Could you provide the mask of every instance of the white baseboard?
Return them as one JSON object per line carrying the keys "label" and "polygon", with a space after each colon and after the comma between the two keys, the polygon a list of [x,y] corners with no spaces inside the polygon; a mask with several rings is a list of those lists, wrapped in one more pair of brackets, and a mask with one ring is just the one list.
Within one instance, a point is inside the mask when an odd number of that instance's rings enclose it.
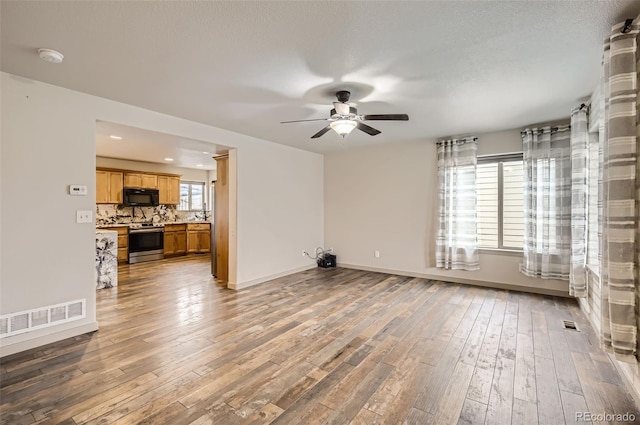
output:
{"label": "white baseboard", "polygon": [[[3,340],[0,346],[0,357],[3,357],[24,351],[62,340],[98,330],[98,322],[92,322],[58,332],[51,333],[13,343]],[[26,335],[25,333],[20,336]],[[50,331],[52,328],[48,328]]]}
{"label": "white baseboard", "polygon": [[533,293],[544,295],[549,295],[563,297],[570,297],[565,291],[551,289],[507,284],[454,277],[446,277],[421,273],[364,266],[339,263],[338,267],[360,270],[377,272],[396,275],[429,279],[433,280],[457,283],[483,287]]}
{"label": "white baseboard", "polygon": [[313,264],[305,266],[300,267],[286,271],[271,275],[248,281],[236,283],[237,282],[229,282],[227,286],[230,289],[239,290],[266,282],[270,280],[282,277],[296,273],[312,269],[318,267],[314,262]]}

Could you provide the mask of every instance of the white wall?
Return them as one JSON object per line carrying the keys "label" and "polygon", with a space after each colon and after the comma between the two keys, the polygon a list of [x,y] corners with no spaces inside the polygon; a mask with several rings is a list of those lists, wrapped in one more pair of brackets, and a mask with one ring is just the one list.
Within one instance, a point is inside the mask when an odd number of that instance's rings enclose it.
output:
{"label": "white wall", "polygon": [[[435,242],[438,205],[436,155],[435,140],[425,140],[420,142],[383,146],[347,151],[325,155],[325,245],[334,249],[339,265],[497,287],[514,288],[552,294],[568,294],[568,285],[565,281],[533,279],[519,273],[520,255],[484,251],[480,253],[481,270],[473,272],[443,270],[435,268]],[[478,155],[518,152],[522,151],[519,129],[478,135]],[[374,258],[374,250],[380,251],[380,258]]]}
{"label": "white wall", "polygon": [[153,163],[102,157],[96,157],[96,166],[99,167],[120,169],[137,171],[155,173],[160,173],[177,174],[181,176],[181,180],[197,182],[203,182],[207,183],[209,171],[203,170],[184,168],[171,165]]}
{"label": "white wall", "polygon": [[[93,210],[95,205],[95,124],[97,119],[238,148],[237,231],[237,282],[230,282],[240,287],[266,280],[271,277],[311,267],[312,263],[300,255],[300,251],[323,244],[323,156],[276,144],[113,101],[2,73],[1,78],[1,109],[0,206],[0,243],[4,248],[0,262],[0,315],[80,298],[87,298],[87,320],[1,339],[0,354],[4,355],[88,331],[96,328],[94,276],[94,225],[75,223],[75,210],[80,209]],[[88,185],[89,195],[85,197],[67,196],[68,184]]]}
{"label": "white wall", "polygon": [[171,165],[119,159],[102,157],[97,156],[96,159],[96,166],[99,167],[119,169],[145,172],[156,173],[164,173],[181,175],[181,181],[197,182],[201,182],[205,183],[205,196],[204,200],[208,211],[212,211],[212,206],[210,194],[210,181],[209,177],[212,172],[215,176],[215,170],[212,171],[195,169],[184,168]]}

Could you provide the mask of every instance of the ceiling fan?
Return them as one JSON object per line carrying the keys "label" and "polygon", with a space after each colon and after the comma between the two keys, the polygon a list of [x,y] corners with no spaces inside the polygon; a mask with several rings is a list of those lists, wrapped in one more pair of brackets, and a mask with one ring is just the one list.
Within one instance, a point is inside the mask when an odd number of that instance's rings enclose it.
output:
{"label": "ceiling fan", "polygon": [[408,121],[409,118],[407,114],[388,114],[358,115],[355,103],[349,103],[351,92],[343,90],[336,92],[337,102],[333,102],[334,108],[331,110],[330,117],[325,119],[314,119],[286,121],[280,123],[291,123],[313,121],[329,121],[328,125],[316,133],[310,138],[318,138],[332,129],[343,138],[356,128],[372,136],[382,133],[380,131],[368,125],[363,123],[363,121],[376,120],[389,120]]}

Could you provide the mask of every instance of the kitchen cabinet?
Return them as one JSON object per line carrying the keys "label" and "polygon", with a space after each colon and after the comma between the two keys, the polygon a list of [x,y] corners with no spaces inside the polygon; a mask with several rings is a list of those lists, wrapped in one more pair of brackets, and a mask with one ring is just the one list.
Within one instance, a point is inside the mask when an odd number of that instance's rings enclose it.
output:
{"label": "kitchen cabinet", "polygon": [[169,205],[173,204],[175,205],[180,203],[180,177],[164,176],[159,175],[157,178],[157,182],[159,193],[159,203],[162,204]]}
{"label": "kitchen cabinet", "polygon": [[121,172],[102,170],[96,170],[96,204],[122,204],[123,200],[123,173]]}
{"label": "kitchen cabinet", "polygon": [[210,252],[211,246],[211,242],[210,223],[189,223],[187,226],[187,253],[205,253]]}
{"label": "kitchen cabinet", "polygon": [[118,227],[116,229],[118,233],[118,262],[124,263],[128,263],[128,227]]}
{"label": "kitchen cabinet", "polygon": [[154,174],[138,173],[124,173],[124,187],[131,188],[158,189],[158,176]]}
{"label": "kitchen cabinet", "polygon": [[187,251],[187,233],[185,224],[173,224],[164,226],[164,256],[186,255]]}
{"label": "kitchen cabinet", "polygon": [[121,226],[119,227],[104,227],[99,229],[115,231],[117,232],[117,239],[118,243],[117,246],[117,257],[119,263],[128,263],[128,226]]}

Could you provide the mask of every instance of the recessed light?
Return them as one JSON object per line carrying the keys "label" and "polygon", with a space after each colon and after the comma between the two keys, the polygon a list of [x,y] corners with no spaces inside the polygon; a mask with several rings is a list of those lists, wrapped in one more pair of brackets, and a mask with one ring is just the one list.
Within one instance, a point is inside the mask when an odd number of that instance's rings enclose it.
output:
{"label": "recessed light", "polygon": [[203,167],[203,164],[196,164],[197,167]]}
{"label": "recessed light", "polygon": [[63,62],[64,56],[59,52],[51,49],[41,48],[38,51],[39,57],[43,60],[50,63],[59,64]]}
{"label": "recessed light", "polygon": [[108,136],[112,139],[117,140],[122,140],[123,138],[121,136],[113,135]]}
{"label": "recessed light", "polygon": [[164,158],[165,161],[169,161],[170,162],[174,160],[173,158],[168,157]]}

